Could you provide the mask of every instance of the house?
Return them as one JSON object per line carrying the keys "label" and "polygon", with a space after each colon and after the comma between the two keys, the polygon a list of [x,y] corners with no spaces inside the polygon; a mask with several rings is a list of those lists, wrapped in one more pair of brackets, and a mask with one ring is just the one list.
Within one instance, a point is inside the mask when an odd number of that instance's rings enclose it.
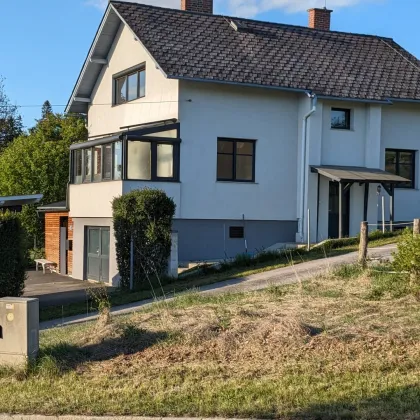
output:
{"label": "house", "polygon": [[306,242],[308,234],[313,241],[358,234],[360,221],[367,220],[374,230],[378,222],[378,204],[382,195],[386,195],[387,221],[408,220],[419,215],[420,201],[418,165],[420,138],[420,62],[390,38],[330,31],[331,10],[312,8],[309,12],[309,28],[213,15],[213,0],[181,0],[181,11],[119,1],[110,1],[71,96],[66,112],[87,114],[90,141],[71,145],[71,184],[69,188],[69,216],[73,222],[73,277],[81,279],[95,279],[117,284],[119,278],[116,263],[111,204],[113,197],[144,187],[164,189],[177,205],[174,226],[179,236],[179,257],[181,261],[220,259],[282,243]]}

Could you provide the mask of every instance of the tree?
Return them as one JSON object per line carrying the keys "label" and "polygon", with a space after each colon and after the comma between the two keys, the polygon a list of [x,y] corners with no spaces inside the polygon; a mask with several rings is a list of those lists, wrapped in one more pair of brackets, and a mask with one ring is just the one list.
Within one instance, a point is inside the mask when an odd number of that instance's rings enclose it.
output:
{"label": "tree", "polygon": [[46,100],[43,105],[42,108],[42,119],[46,119],[47,117],[53,113],[52,107],[50,102],[47,100]]}
{"label": "tree", "polygon": [[3,148],[14,139],[23,133],[23,126],[22,119],[18,112],[18,106],[12,105],[10,101],[5,92],[4,85],[4,79],[0,77],[0,147]]}
{"label": "tree", "polygon": [[[0,196],[36,194],[43,193],[42,204],[64,200],[66,196],[67,185],[69,180],[69,148],[72,143],[87,139],[87,131],[85,127],[85,121],[82,117],[71,115],[50,114],[44,119],[38,121],[36,125],[27,136],[20,136],[6,147],[0,157]],[[32,237],[40,230],[34,209],[24,209],[22,216],[22,223],[29,236]]]}

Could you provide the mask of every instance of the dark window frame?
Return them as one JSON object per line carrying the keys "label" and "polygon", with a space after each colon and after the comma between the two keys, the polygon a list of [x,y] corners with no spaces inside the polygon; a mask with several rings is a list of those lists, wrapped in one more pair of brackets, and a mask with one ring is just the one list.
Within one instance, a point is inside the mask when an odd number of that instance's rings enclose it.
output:
{"label": "dark window frame", "polygon": [[[255,183],[255,168],[256,146],[256,139],[243,139],[233,138],[217,137],[217,147],[219,142],[232,142],[233,152],[231,153],[225,153],[217,151],[216,173],[216,177],[217,181],[224,182],[232,182],[251,183]],[[252,156],[252,180],[237,179],[236,162],[236,157],[238,156],[237,149],[237,143],[248,143],[252,144],[253,150],[252,155],[248,154],[239,154],[239,156]],[[225,178],[219,177],[217,170],[218,164],[218,159],[219,155],[227,155],[232,156],[233,160],[232,174],[232,178]]]}
{"label": "dark window frame", "polygon": [[[330,115],[331,123],[331,129],[338,130],[351,130],[351,118],[352,114],[351,109],[347,108],[342,108],[332,107],[331,110],[331,117]],[[346,123],[345,127],[339,127],[333,126],[332,116],[332,112],[344,112],[346,117]]]}
{"label": "dark window frame", "polygon": [[[179,182],[180,154],[180,142],[175,139],[170,140],[166,138],[156,138],[157,140],[150,141],[144,140],[128,140],[131,142],[140,142],[149,143],[151,147],[151,175],[150,179],[146,179],[128,178],[128,161],[126,167],[125,180],[130,181],[158,182]],[[167,144],[173,146],[173,177],[157,177],[157,146],[160,144]],[[151,139],[150,137],[147,139]]]}
{"label": "dark window frame", "polygon": [[402,176],[400,173],[400,153],[411,153],[411,157],[412,177],[410,184],[396,184],[394,188],[405,189],[416,189],[416,150],[404,149],[387,148],[385,151],[385,167],[386,165],[386,156],[387,152],[392,152],[396,154],[395,159],[396,160],[395,165],[395,175]]}
{"label": "dark window frame", "polygon": [[[134,67],[123,72],[117,74],[113,76],[113,89],[114,93],[113,98],[113,105],[116,106],[123,105],[132,101],[137,100],[146,96],[146,67],[144,62],[143,64]],[[129,87],[128,78],[137,73],[137,96],[129,101],[128,96]],[[122,79],[126,79],[126,88],[125,86],[126,94],[126,101],[120,103],[118,97],[119,92],[118,88],[118,82]],[[144,93],[145,94],[141,95],[141,73],[144,73],[144,81],[145,79],[144,88]]]}

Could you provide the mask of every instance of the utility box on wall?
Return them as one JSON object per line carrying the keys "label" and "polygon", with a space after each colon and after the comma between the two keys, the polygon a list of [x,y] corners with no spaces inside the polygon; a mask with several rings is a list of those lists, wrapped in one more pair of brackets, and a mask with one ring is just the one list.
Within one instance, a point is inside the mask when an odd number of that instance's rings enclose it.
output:
{"label": "utility box on wall", "polygon": [[0,365],[16,366],[23,365],[29,360],[36,358],[39,348],[39,303],[38,299],[30,298],[7,298],[0,298]]}

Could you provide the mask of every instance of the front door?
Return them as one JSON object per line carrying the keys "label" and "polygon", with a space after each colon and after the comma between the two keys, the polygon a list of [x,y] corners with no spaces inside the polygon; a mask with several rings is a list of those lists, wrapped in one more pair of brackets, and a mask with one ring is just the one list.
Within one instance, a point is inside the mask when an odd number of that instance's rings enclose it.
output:
{"label": "front door", "polygon": [[[329,238],[339,238],[339,192],[340,184],[337,182],[332,182],[332,180],[329,184],[329,227],[328,232]],[[349,237],[350,217],[350,188],[343,195],[343,237]]]}
{"label": "front door", "polygon": [[87,254],[86,258],[87,262],[87,279],[95,280],[103,282],[109,282],[109,257],[110,235],[110,229],[107,227],[87,227]]}

